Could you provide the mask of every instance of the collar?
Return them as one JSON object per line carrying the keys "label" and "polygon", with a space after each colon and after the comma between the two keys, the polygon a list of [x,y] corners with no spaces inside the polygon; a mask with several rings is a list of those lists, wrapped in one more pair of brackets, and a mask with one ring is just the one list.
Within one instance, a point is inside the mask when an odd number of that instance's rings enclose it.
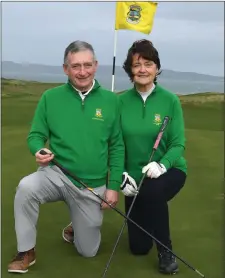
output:
{"label": "collar", "polygon": [[78,89],[70,82],[71,85],[80,95],[87,96],[94,87],[95,83],[95,81],[94,79],[91,87],[85,94],[81,93],[83,92]]}
{"label": "collar", "polygon": [[[84,94],[85,97],[88,94],[93,92],[97,90],[95,89],[98,89],[100,86],[99,82],[95,79],[93,81],[92,87]],[[70,87],[71,91],[75,92],[73,91],[77,92],[78,97],[80,95],[84,95],[81,92],[80,90],[79,90],[74,86],[73,85],[69,79],[68,78],[67,85]]]}
{"label": "collar", "polygon": [[146,97],[150,95],[154,90],[155,89],[155,85],[153,82],[153,85],[150,90],[149,90],[146,92],[141,92],[137,90],[137,91],[142,97]]}
{"label": "collar", "polygon": [[[147,94],[149,92],[151,93],[147,96],[152,95],[157,91],[158,85],[155,81],[153,84],[154,85],[149,91],[144,93],[145,94]],[[142,94],[143,96],[143,93],[139,94],[141,93],[136,89],[135,84],[132,89],[133,93],[138,96],[141,97]]]}

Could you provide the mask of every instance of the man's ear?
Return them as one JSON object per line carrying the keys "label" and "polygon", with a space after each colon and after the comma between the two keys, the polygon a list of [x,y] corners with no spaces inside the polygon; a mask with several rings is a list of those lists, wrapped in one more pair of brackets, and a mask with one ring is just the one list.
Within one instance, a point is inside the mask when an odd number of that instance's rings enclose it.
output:
{"label": "man's ear", "polygon": [[63,64],[63,69],[65,74],[68,75],[68,65],[67,64]]}
{"label": "man's ear", "polygon": [[98,66],[98,61],[96,59],[94,63],[95,63],[95,72],[97,70]]}

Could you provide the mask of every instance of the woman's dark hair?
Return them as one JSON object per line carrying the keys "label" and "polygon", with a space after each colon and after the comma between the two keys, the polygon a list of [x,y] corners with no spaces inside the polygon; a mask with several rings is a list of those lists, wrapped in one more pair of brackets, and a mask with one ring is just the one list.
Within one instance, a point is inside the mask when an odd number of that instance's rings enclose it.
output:
{"label": "woman's dark hair", "polygon": [[142,40],[135,41],[129,49],[128,51],[126,60],[124,61],[123,68],[128,75],[131,81],[132,82],[133,82],[132,65],[133,57],[135,54],[139,54],[139,57],[143,57],[142,58],[147,60],[152,61],[157,65],[158,71],[158,72],[154,80],[155,83],[157,79],[157,76],[161,73],[160,69],[161,67],[159,55],[157,49],[154,47],[152,42],[144,39]]}

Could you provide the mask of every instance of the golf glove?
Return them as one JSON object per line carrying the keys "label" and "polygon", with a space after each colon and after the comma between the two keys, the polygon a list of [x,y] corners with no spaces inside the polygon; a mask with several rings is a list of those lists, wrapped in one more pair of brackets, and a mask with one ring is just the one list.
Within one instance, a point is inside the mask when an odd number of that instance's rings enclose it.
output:
{"label": "golf glove", "polygon": [[167,171],[164,165],[156,162],[152,162],[143,167],[142,172],[142,173],[146,173],[147,177],[153,178],[157,178],[167,172]]}
{"label": "golf glove", "polygon": [[129,176],[127,172],[124,172],[123,175],[123,182],[120,187],[121,189],[121,190],[125,196],[134,196],[138,193],[137,186],[137,185],[134,179],[130,176]]}

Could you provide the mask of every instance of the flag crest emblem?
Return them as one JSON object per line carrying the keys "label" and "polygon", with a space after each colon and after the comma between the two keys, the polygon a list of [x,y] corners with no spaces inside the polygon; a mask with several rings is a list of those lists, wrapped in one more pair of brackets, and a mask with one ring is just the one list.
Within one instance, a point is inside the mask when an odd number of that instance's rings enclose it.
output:
{"label": "flag crest emblem", "polygon": [[127,14],[127,18],[126,19],[128,23],[134,24],[138,24],[140,22],[141,14],[141,10],[142,10],[140,6],[138,5],[130,5],[129,10]]}

